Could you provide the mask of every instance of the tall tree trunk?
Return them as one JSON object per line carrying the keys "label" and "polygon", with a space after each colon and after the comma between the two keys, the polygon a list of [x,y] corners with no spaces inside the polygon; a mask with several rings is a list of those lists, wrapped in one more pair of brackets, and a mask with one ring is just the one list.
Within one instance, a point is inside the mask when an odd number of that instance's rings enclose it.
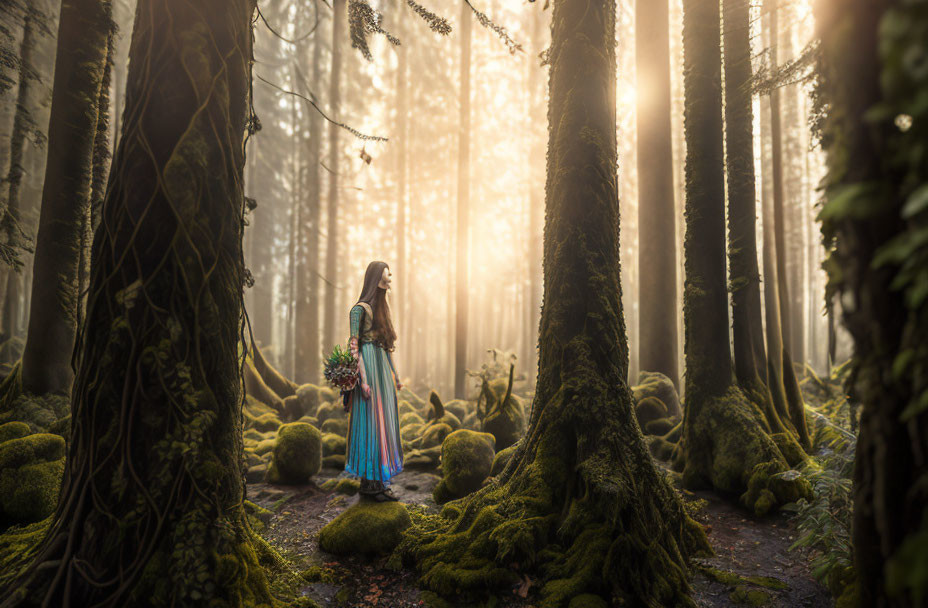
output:
{"label": "tall tree trunk", "polygon": [[686,401],[683,438],[683,481],[690,488],[713,487],[723,492],[740,494],[740,502],[760,515],[781,504],[793,501],[796,495],[811,495],[807,481],[798,479],[781,486],[770,482],[770,476],[790,466],[777,440],[791,441],[788,433],[772,435],[762,410],[735,385],[729,341],[727,293],[722,108],[720,5],[716,0],[684,0],[686,179],[686,211],[684,315],[685,337]]}
{"label": "tall tree trunk", "polygon": [[[775,258],[777,269],[777,288],[781,318],[781,336],[784,348],[788,352],[792,352],[792,346],[790,341],[792,336],[788,285],[786,273],[786,257],[784,200],[783,151],[781,92],[779,88],[774,87],[770,95],[771,120],[770,125],[772,153],[773,209],[773,227]],[[765,0],[764,9],[769,15],[769,36],[771,69],[778,67],[778,57],[777,46],[779,42],[779,12],[778,0]]]}
{"label": "tall tree trunk", "polygon": [[[799,130],[806,127],[799,114],[799,89],[794,85],[785,85],[778,91],[782,109],[782,147],[783,179],[782,228],[777,228],[782,234],[782,244],[785,249],[781,256],[783,264],[780,268],[782,279],[788,287],[784,296],[788,303],[788,309],[784,309],[784,315],[788,320],[791,333],[788,342],[791,359],[802,365],[806,360],[805,349],[805,325],[803,309],[805,299],[804,286],[802,216],[805,205],[802,182],[802,160],[810,154],[802,147]],[[780,60],[786,62],[794,60],[795,51],[793,32],[797,16],[790,3],[780,3],[771,16],[774,66]],[[787,27],[779,27],[782,22]]]}
{"label": "tall tree trunk", "polygon": [[[205,0],[195,5],[173,0],[140,0],[130,53],[125,130],[116,154],[100,227],[94,239],[87,328],[80,341],[73,397],[72,439],[60,502],[35,562],[19,581],[27,603],[59,606],[208,605],[271,604],[272,598],[254,550],[264,546],[246,524],[243,507],[240,345],[242,328],[243,133],[247,122],[253,0]],[[102,70],[106,36],[95,39]],[[85,9],[81,15],[104,24],[103,15]],[[20,604],[15,593],[7,596],[4,606]],[[65,11],[80,9],[65,3]]]}
{"label": "tall tree trunk", "polygon": [[735,375],[739,388],[756,404],[761,407],[771,431],[777,433],[788,431],[775,407],[771,392],[767,385],[767,366],[761,305],[760,278],[757,256],[756,201],[751,80],[752,76],[750,33],[750,5],[740,0],[725,0],[723,4],[724,16],[725,121],[726,144],[730,278],[728,282],[731,294],[733,358]]}
{"label": "tall tree trunk", "polygon": [[[831,107],[823,131],[827,155],[826,202],[821,212],[823,234],[830,249],[830,285],[840,297],[843,321],[854,340],[849,392],[862,406],[854,472],[853,560],[859,584],[849,588],[843,605],[875,608],[922,606],[928,594],[924,568],[928,555],[928,492],[928,409],[924,406],[928,382],[928,318],[925,313],[924,274],[928,251],[921,238],[928,220],[923,196],[928,179],[922,153],[928,117],[923,103],[924,79],[921,64],[910,59],[925,55],[925,3],[890,0],[844,0],[816,5],[816,20],[821,42],[819,95]],[[894,122],[905,113],[912,121]]]}
{"label": "tall tree trunk", "polygon": [[[30,110],[33,72],[35,68],[34,54],[40,25],[36,23],[37,16],[32,9],[27,9],[24,14],[23,33],[19,56],[19,83],[9,147],[9,170],[6,177],[8,185],[5,210],[2,221],[3,243],[3,258],[0,279],[5,282],[2,323],[2,338],[7,341],[20,335],[19,321],[22,296],[22,276],[20,255],[23,249],[29,246],[22,224],[21,191],[25,174],[24,165],[24,153],[27,135],[33,121]],[[10,363],[17,354],[10,343],[3,349],[3,363]]]}
{"label": "tall tree trunk", "polygon": [[675,216],[671,111],[669,12],[667,0],[636,0],[636,43],[638,111],[638,151],[639,291],[639,366],[641,370],[659,372],[667,376],[679,388],[678,360]]}
{"label": "tall tree trunk", "polygon": [[460,28],[461,46],[459,62],[460,74],[458,139],[457,227],[455,257],[455,356],[454,360],[455,398],[466,399],[467,335],[468,329],[469,237],[470,159],[471,100],[471,68],[472,8],[466,3],[462,3]]}
{"label": "tall tree trunk", "polygon": [[[285,351],[280,359],[280,366],[290,378],[294,377],[295,360],[296,320],[295,310],[297,295],[297,283],[298,262],[297,258],[301,251],[298,242],[301,238],[302,209],[301,182],[301,149],[299,145],[301,137],[301,129],[298,124],[298,119],[296,103],[297,98],[291,97],[291,110],[290,123],[293,133],[290,155],[292,174],[289,192],[290,204],[288,244],[287,275],[285,283],[286,305],[286,315],[284,322]],[[295,69],[291,69],[291,82],[295,88],[296,79]]]}
{"label": "tall tree trunk", "polygon": [[548,161],[544,253],[545,288],[540,333],[540,370],[530,427],[502,474],[457,504],[458,515],[449,521],[437,518],[438,533],[425,533],[413,550],[424,573],[423,582],[433,590],[466,598],[518,580],[511,564],[531,564],[533,570],[548,573],[541,585],[542,605],[563,606],[582,594],[597,594],[611,605],[681,605],[687,603],[686,560],[696,550],[708,548],[702,531],[686,514],[679,498],[653,465],[637,428],[627,381],[628,352],[621,301],[615,93],[615,2],[598,0],[555,0],[551,51]]}
{"label": "tall tree trunk", "polygon": [[[319,291],[320,252],[319,248],[321,179],[320,166],[322,147],[322,119],[319,113],[309,108],[309,136],[306,149],[307,167],[306,185],[302,202],[304,219],[301,226],[301,244],[303,249],[299,257],[300,264],[297,273],[296,330],[296,381],[301,382],[319,382],[321,367],[321,350],[319,330]],[[314,37],[311,63],[313,67],[312,82],[315,87],[321,82],[322,42],[320,37]]]}
{"label": "tall tree trunk", "polygon": [[[765,257],[764,273],[765,279],[766,335],[768,359],[768,385],[771,389],[775,408],[783,421],[789,420],[804,449],[811,450],[811,439],[808,432],[802,395],[795,373],[789,343],[791,332],[790,326],[788,289],[786,278],[784,225],[783,152],[779,89],[773,88],[769,101],[769,124],[771,155],[771,185],[770,212],[765,211],[764,222],[764,255],[770,255],[769,265]],[[775,0],[765,0],[764,9],[769,21],[768,41],[771,46],[771,65],[777,66],[776,46],[778,27],[778,9]]]}
{"label": "tall tree trunk", "polygon": [[22,362],[22,386],[27,393],[70,393],[73,376],[71,361],[77,326],[78,276],[83,218],[88,211],[93,177],[94,145],[98,119],[98,107],[106,62],[108,40],[112,28],[111,6],[108,0],[76,0],[63,3],[59,24],[56,63],[48,138],[48,157],[34,257],[32,293],[27,335]]}
{"label": "tall tree trunk", "polygon": [[529,152],[528,235],[528,281],[525,305],[524,334],[526,356],[523,365],[528,377],[529,383],[533,386],[537,378],[538,352],[538,332],[543,284],[542,258],[543,252],[544,196],[544,141],[535,128],[539,117],[543,114],[546,84],[543,78],[545,71],[539,56],[547,46],[543,33],[548,14],[537,4],[530,9],[532,54],[529,60],[528,89],[528,117],[526,135],[529,139]]}
{"label": "tall tree trunk", "polygon": [[[323,350],[332,349],[338,340],[337,335],[336,289],[345,282],[339,275],[338,252],[339,156],[341,152],[339,144],[340,127],[331,122],[328,129],[329,147],[328,168],[329,172],[328,185],[326,255],[325,277],[327,282],[324,306],[324,335]],[[330,83],[328,101],[330,110],[335,116],[339,116],[341,101],[342,46],[341,41],[345,34],[345,25],[346,9],[345,0],[333,0],[333,26],[331,52]]]}
{"label": "tall tree trunk", "polygon": [[80,259],[78,274],[79,295],[78,300],[77,320],[79,327],[84,321],[91,262],[90,258],[93,235],[100,223],[111,158],[109,143],[109,130],[110,88],[116,37],[115,22],[112,22],[107,44],[107,53],[102,84],[98,101],[98,116],[94,143],[93,168],[90,202],[88,212],[84,215],[81,236]]}

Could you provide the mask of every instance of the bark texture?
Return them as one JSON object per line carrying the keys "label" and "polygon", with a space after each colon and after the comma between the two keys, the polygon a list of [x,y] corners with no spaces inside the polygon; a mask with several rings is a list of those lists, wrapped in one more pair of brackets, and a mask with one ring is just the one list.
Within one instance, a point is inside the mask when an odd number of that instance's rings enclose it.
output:
{"label": "bark texture", "polygon": [[[72,399],[72,436],[60,500],[35,562],[4,596],[3,606],[24,605],[80,606],[271,605],[272,600],[258,554],[271,555],[269,548],[249,529],[243,508],[241,380],[243,319],[244,132],[251,123],[248,106],[254,0],[208,0],[195,4],[173,0],[141,0],[130,49],[125,122],[93,247],[86,329],[79,338],[76,377]],[[89,149],[94,140],[92,126],[86,132]],[[99,38],[101,54],[105,52],[105,37]]]}
{"label": "bark texture", "polygon": [[22,383],[24,391],[35,394],[69,393],[73,378],[71,361],[77,328],[78,282],[81,236],[90,199],[93,176],[94,145],[97,126],[100,94],[104,76],[111,23],[111,6],[109,0],[76,0],[63,3],[60,17],[49,129],[47,162],[34,258],[32,291],[27,336],[22,359]]}
{"label": "bark texture", "polygon": [[503,472],[474,494],[446,506],[433,531],[419,527],[407,540],[423,574],[422,584],[443,595],[479,595],[517,580],[519,569],[542,576],[541,607],[565,606],[579,596],[597,595],[611,605],[691,605],[686,578],[688,556],[708,548],[702,529],[688,517],[678,496],[651,461],[634,416],[627,381],[628,354],[621,300],[616,152],[614,3],[597,0],[557,0],[554,5],[551,53],[548,162],[544,251],[545,288],[540,333],[540,370],[530,426]]}

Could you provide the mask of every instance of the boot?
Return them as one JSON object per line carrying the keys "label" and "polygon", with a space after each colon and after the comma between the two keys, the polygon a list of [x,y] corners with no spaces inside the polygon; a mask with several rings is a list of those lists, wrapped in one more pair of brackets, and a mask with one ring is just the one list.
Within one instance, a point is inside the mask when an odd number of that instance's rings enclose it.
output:
{"label": "boot", "polygon": [[376,481],[362,478],[360,483],[359,494],[361,495],[361,499],[366,499],[370,500],[374,499],[377,494],[379,494],[380,490],[376,485]]}
{"label": "boot", "polygon": [[374,480],[373,484],[378,490],[374,497],[378,502],[397,501],[399,500],[383,482]]}

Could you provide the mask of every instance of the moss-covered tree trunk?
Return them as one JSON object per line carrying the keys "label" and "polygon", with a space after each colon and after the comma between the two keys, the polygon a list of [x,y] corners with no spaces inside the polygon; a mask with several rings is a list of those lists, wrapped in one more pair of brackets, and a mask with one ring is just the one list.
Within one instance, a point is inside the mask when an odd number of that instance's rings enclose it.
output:
{"label": "moss-covered tree trunk", "polygon": [[477,593],[517,580],[517,570],[543,577],[541,606],[566,606],[573,598],[599,596],[612,605],[683,605],[688,604],[687,557],[707,546],[701,528],[687,516],[681,501],[651,461],[633,413],[631,395],[626,382],[628,351],[621,302],[615,94],[614,2],[596,0],[556,0],[553,11],[544,259],[545,288],[540,331],[540,371],[529,429],[503,473],[474,494],[445,508],[448,516],[438,533],[422,533],[414,550],[427,587],[442,594]]}
{"label": "moss-covered tree trunk", "polygon": [[253,0],[141,0],[131,43],[124,131],[115,156],[100,227],[94,238],[86,328],[79,341],[78,371],[72,397],[72,437],[60,501],[37,558],[6,599],[11,604],[64,606],[198,606],[269,605],[271,598],[243,509],[241,382],[244,266],[242,253],[244,136],[248,124]]}
{"label": "moss-covered tree trunk", "polygon": [[728,184],[729,286],[731,293],[733,361],[736,381],[745,395],[762,409],[770,432],[781,433],[793,431],[783,396],[782,381],[774,391],[768,387],[767,360],[761,306],[760,277],[757,256],[756,180],[754,162],[751,47],[750,40],[750,5],[740,0],[725,0],[723,4],[724,35],[726,167]]}
{"label": "moss-covered tree trunk", "polygon": [[684,318],[685,334],[686,404],[683,433],[684,483],[691,487],[713,487],[722,492],[740,494],[742,503],[761,514],[808,491],[802,480],[779,480],[773,476],[787,469],[789,461],[797,458],[794,454],[784,455],[775,440],[783,439],[783,450],[791,442],[788,434],[772,434],[761,407],[751,401],[734,381],[728,326],[728,307],[726,281],[724,170],[723,158],[721,25],[719,3],[715,0],[684,0],[685,133],[687,146],[686,169],[686,208]]}
{"label": "moss-covered tree trunk", "polygon": [[923,238],[928,222],[928,206],[924,205],[928,178],[923,149],[928,133],[928,111],[922,101],[928,82],[922,63],[911,60],[928,52],[924,1],[844,0],[817,5],[816,18],[821,41],[820,94],[830,108],[822,136],[827,153],[826,202],[821,213],[824,235],[830,246],[830,287],[840,295],[842,318],[855,343],[849,391],[862,405],[854,474],[854,562],[859,582],[859,596],[844,605],[864,607],[906,607],[923,605],[928,594],[925,564],[928,559],[928,371],[928,319],[925,302],[928,249]]}
{"label": "moss-covered tree trunk", "polygon": [[663,373],[679,388],[677,318],[677,276],[671,111],[669,9],[667,0],[636,0],[636,47],[638,108],[639,242],[639,367],[643,370]]}
{"label": "moss-covered tree trunk", "polygon": [[110,85],[114,59],[116,33],[115,22],[111,22],[107,45],[106,62],[98,100],[98,114],[94,145],[93,166],[90,201],[88,212],[84,215],[81,236],[80,259],[78,270],[78,284],[79,292],[77,318],[79,326],[84,321],[87,292],[89,285],[90,263],[90,250],[94,233],[101,220],[103,201],[105,194],[111,156],[109,140]]}
{"label": "moss-covered tree trunk", "polygon": [[78,273],[83,222],[90,200],[99,97],[105,70],[108,40],[111,29],[111,3],[107,0],[75,0],[62,3],[59,25],[47,150],[47,162],[33,266],[32,294],[26,342],[22,359],[22,386],[25,391],[36,394],[54,393],[68,394],[73,378],[71,362],[77,327]]}
{"label": "moss-covered tree trunk", "polygon": [[[336,319],[336,287],[345,283],[338,275],[338,240],[339,162],[341,151],[339,144],[340,127],[334,123],[328,125],[328,174],[327,227],[325,276],[327,283],[324,302],[324,324],[323,351],[328,352],[339,340],[335,329],[340,326]],[[337,117],[339,111],[342,71],[342,45],[341,40],[345,32],[346,0],[332,0],[333,24],[328,104]]]}
{"label": "moss-covered tree trunk", "polygon": [[723,4],[724,18],[725,121],[726,144],[730,280],[732,317],[732,336],[735,377],[745,390],[753,390],[765,383],[766,369],[766,353],[763,341],[763,325],[761,315],[760,277],[757,259],[756,216],[755,208],[756,198],[753,140],[753,118],[751,84],[752,74],[750,36],[750,5],[740,0],[725,0]]}

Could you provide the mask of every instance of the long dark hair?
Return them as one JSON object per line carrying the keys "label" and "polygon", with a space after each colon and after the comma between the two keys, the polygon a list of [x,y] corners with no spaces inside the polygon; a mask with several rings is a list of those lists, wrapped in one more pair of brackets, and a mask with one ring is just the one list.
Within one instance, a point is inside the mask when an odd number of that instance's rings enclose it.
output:
{"label": "long dark hair", "polygon": [[373,311],[372,330],[375,338],[385,350],[393,351],[397,335],[393,326],[390,310],[386,298],[386,290],[378,286],[385,268],[389,268],[387,263],[380,261],[373,261],[368,265],[365,275],[362,290],[358,302],[364,302],[370,305]]}

